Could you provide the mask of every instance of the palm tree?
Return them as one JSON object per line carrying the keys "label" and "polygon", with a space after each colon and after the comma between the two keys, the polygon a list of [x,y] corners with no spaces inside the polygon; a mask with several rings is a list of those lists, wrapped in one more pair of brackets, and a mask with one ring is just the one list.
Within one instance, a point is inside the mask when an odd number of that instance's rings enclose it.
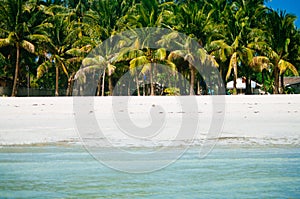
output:
{"label": "palm tree", "polygon": [[[115,58],[116,57],[110,56],[102,56],[97,53],[92,52],[87,58],[83,59],[81,69],[76,73],[75,80],[76,78],[78,82],[79,80],[79,85],[83,85],[89,83],[86,81],[93,81],[98,78],[97,96],[100,96],[100,92],[103,97],[105,93],[104,85],[105,81],[105,77],[106,71],[110,77],[116,68],[116,66],[112,65]],[[113,91],[111,83],[111,81],[109,87],[110,95],[112,95]],[[92,80],[86,80],[90,78],[88,77],[93,77]],[[102,76],[102,81],[101,79]]]}
{"label": "palm tree", "polygon": [[70,96],[72,95],[73,87],[73,83],[76,73],[80,67],[83,60],[86,55],[92,50],[92,46],[91,45],[87,45],[80,48],[79,47],[75,48],[71,48],[71,49],[66,51],[65,55],[70,55],[71,57],[67,59],[68,64],[69,62],[68,73],[69,71],[68,80],[68,84],[67,89],[66,96]]}
{"label": "palm tree", "polygon": [[227,61],[227,57],[230,57],[229,62],[228,70],[225,79],[228,80],[233,70],[234,94],[236,94],[236,82],[238,75],[238,68],[242,66],[242,71],[246,77],[246,93],[251,93],[250,84],[251,81],[250,78],[251,71],[249,66],[257,50],[266,44],[261,36],[263,32],[262,31],[257,24],[257,19],[260,19],[265,11],[265,9],[261,1],[255,1],[253,0],[249,1],[241,0],[233,2],[230,8],[225,10],[226,14],[223,15],[225,20],[227,24],[224,26],[225,32],[223,39],[215,40],[211,42],[208,48],[212,55],[217,56],[223,62]]}
{"label": "palm tree", "polygon": [[127,26],[131,28],[135,28],[140,27],[138,28],[145,27],[159,27],[161,26],[162,18],[162,13],[163,7],[165,3],[159,4],[161,3],[157,0],[141,0],[140,2],[135,4],[128,12],[128,13],[125,17],[126,21],[128,24]]}
{"label": "palm tree", "polygon": [[[183,32],[189,36],[189,38],[185,39],[182,42],[180,49],[175,51],[171,53],[169,59],[180,61],[178,60],[184,61],[179,57],[183,57],[185,62],[191,63],[191,61],[195,59],[194,55],[190,52],[196,49],[189,49],[191,44],[191,40],[196,40],[200,46],[204,47],[208,43],[210,43],[210,39],[214,33],[213,29],[214,25],[212,20],[212,16],[215,10],[208,10],[209,4],[204,1],[193,2],[195,1],[189,1],[186,3],[178,3],[171,7],[170,11],[166,12],[168,17],[164,17],[164,23],[166,26],[178,31]],[[196,70],[193,64],[187,64],[188,68],[185,69],[189,71],[190,86],[189,93],[191,96],[194,92],[196,74]],[[204,50],[203,52],[196,56],[202,56],[206,54]],[[177,68],[185,65],[181,63]],[[199,50],[197,48],[195,52]]]}
{"label": "palm tree", "polygon": [[[82,60],[84,56],[91,50],[91,45],[86,43],[90,43],[87,37],[83,37],[82,32],[82,26],[74,26],[74,22],[69,18],[74,15],[70,15],[70,10],[64,7],[55,5],[49,7],[46,12],[50,14],[47,20],[48,26],[44,28],[47,32],[47,35],[50,39],[47,46],[45,48],[43,54],[47,59],[38,67],[37,72],[37,77],[41,78],[48,69],[55,66],[55,95],[58,96],[59,94],[59,85],[60,69],[64,72],[68,79],[69,87],[71,86],[70,83],[79,67],[78,63]],[[66,90],[70,91],[70,87]]]}
{"label": "palm tree", "polygon": [[168,67],[171,71],[175,71],[175,66],[172,62],[167,59],[167,53],[165,48],[160,48],[156,49],[150,48],[152,42],[159,42],[157,41],[152,41],[153,38],[157,38],[153,34],[152,29],[143,28],[145,29],[137,29],[129,31],[127,33],[135,36],[134,38],[130,38],[129,44],[125,45],[128,46],[122,50],[118,56],[118,61],[129,61],[129,68],[131,75],[135,76],[135,79],[137,90],[138,95],[140,95],[139,86],[139,82],[138,77],[141,76],[146,77],[146,75],[149,75],[150,91],[151,96],[155,95],[154,90],[154,81],[155,75],[154,71],[157,71],[157,64],[162,64]]}
{"label": "palm tree", "polygon": [[[294,75],[298,75],[297,70],[293,64],[288,61],[290,41],[293,34],[296,31],[294,23],[296,19],[296,16],[289,14],[287,14],[283,11],[278,11],[271,10],[268,14],[268,28],[270,33],[269,38],[269,56],[274,66],[274,94],[284,93],[283,83],[284,73],[288,68],[292,71]],[[281,75],[282,84],[280,87],[280,76]]]}
{"label": "palm tree", "polygon": [[[194,95],[194,90],[196,74],[197,68],[199,71],[199,64],[203,65],[207,57],[206,52],[203,48],[197,49],[194,48],[198,46],[194,44],[195,40],[190,37],[186,37],[188,38],[183,39],[182,48],[179,50],[172,51],[168,57],[169,60],[180,65],[186,65],[188,66],[190,78],[188,79],[190,80],[189,85],[189,95]],[[182,62],[186,62],[188,64],[186,64]]]}
{"label": "palm tree", "polygon": [[153,71],[157,71],[156,70],[157,63],[165,64],[174,71],[174,64],[167,60],[167,51],[163,48],[155,49],[149,48],[151,41],[151,39],[153,32],[149,29],[144,30],[139,28],[136,32],[133,28],[153,27],[161,27],[162,25],[163,15],[165,8],[170,3],[166,2],[162,2],[155,0],[141,0],[140,2],[135,4],[131,10],[130,8],[124,17],[120,18],[120,23],[127,24],[125,28],[131,29],[133,35],[135,35],[134,41],[131,43],[134,45],[129,45],[129,48],[124,49],[120,54],[119,60],[125,60],[129,61],[129,69],[132,75],[134,75],[137,88],[138,95],[140,95],[138,80],[139,75],[144,75],[149,74],[150,88],[150,95],[154,95],[154,92]]}
{"label": "palm tree", "polygon": [[264,71],[269,71],[270,68],[272,64],[270,62],[269,58],[265,56],[255,56],[251,61],[251,63],[249,65],[252,71],[263,74],[262,75],[262,82],[265,92],[267,89],[265,87],[265,75]]}
{"label": "palm tree", "polygon": [[135,5],[135,0],[113,0],[115,1],[107,0],[101,0],[97,1],[92,1],[89,10],[85,14],[84,19],[84,23],[89,24],[90,31],[90,35],[92,39],[98,42],[103,41],[107,39],[111,36],[122,30],[126,27],[128,14],[126,15],[129,11],[133,9],[133,5]]}
{"label": "palm tree", "polygon": [[[17,96],[17,88],[20,69],[20,64],[21,50],[23,49],[31,53],[35,53],[35,47],[34,42],[42,40],[46,42],[47,38],[45,35],[41,34],[36,31],[38,26],[42,23],[43,18],[41,17],[42,11],[34,1],[18,0],[2,0],[0,7],[0,18],[2,29],[6,38],[0,38],[0,47],[13,46],[15,51],[15,72],[12,91],[12,96]],[[11,55],[14,52],[10,52]]]}
{"label": "palm tree", "polygon": [[[108,0],[100,0],[98,1],[92,1],[90,5],[90,9],[85,13],[83,20],[84,24],[90,24],[86,27],[90,28],[87,31],[92,41],[97,45],[101,44],[103,42],[109,42],[109,38],[117,33],[125,27],[124,23],[125,17],[127,13],[135,3],[135,0],[116,0],[112,1]],[[112,58],[108,58],[110,52],[106,52],[100,56],[104,56],[107,61],[107,70],[102,73],[102,81],[101,85],[99,80],[99,87],[97,95],[100,95],[100,87],[102,87],[102,95],[104,95],[104,82],[106,73],[107,73],[108,85],[110,95],[114,94],[113,93],[113,80],[112,76],[116,68],[116,66],[111,62]],[[125,69],[128,66],[123,65]],[[109,47],[108,49],[113,50]]]}

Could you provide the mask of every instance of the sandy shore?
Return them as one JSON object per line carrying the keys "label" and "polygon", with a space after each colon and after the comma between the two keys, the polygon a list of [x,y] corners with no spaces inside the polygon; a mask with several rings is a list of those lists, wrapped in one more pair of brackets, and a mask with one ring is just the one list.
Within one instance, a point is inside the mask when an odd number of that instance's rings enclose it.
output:
{"label": "sandy shore", "polygon": [[[163,125],[156,134],[150,136],[152,140],[161,140],[186,139],[185,136],[176,137],[181,126],[182,119],[187,115],[191,118],[196,117],[199,122],[195,139],[202,139],[207,137],[207,133],[212,126],[218,126],[222,125],[222,130],[220,134],[213,132],[220,140],[234,138],[277,139],[286,140],[295,144],[299,144],[300,136],[300,95],[274,95],[270,96],[224,96],[221,101],[225,104],[224,109],[213,110],[215,103],[210,96],[196,97],[197,105],[194,110],[189,112],[183,111],[180,100],[186,100],[178,97],[131,97],[129,102],[124,102],[125,106],[118,106],[117,104],[122,102],[122,98],[116,101],[109,97],[96,97],[91,101],[95,104],[91,110],[80,105],[84,100],[75,100],[71,97],[16,98],[8,98],[4,97],[0,98],[0,145],[10,145],[44,143],[57,142],[80,142],[77,126],[82,129],[79,132],[82,137],[82,130],[90,121],[84,121],[85,116],[78,117],[81,112],[75,109],[82,108],[86,114],[92,114],[98,123],[99,127],[106,138],[124,140],[131,136],[121,131],[123,123],[129,122],[118,115],[125,114],[129,116],[133,124],[142,129],[150,125],[152,121],[159,123],[160,120],[164,120]],[[149,110],[157,108],[157,117],[154,112],[152,119]],[[224,114],[224,118],[219,116],[219,120],[215,120],[214,114]],[[138,131],[133,133],[138,136]],[[156,116],[159,120],[155,120]]]}

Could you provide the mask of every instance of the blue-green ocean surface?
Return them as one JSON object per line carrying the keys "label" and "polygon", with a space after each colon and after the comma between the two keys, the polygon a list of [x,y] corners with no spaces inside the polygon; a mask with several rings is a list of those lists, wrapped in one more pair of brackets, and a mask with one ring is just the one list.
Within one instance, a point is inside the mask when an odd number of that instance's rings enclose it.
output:
{"label": "blue-green ocean surface", "polygon": [[[106,167],[97,161],[87,153],[83,147],[77,145],[73,146],[54,145],[56,146],[32,146],[4,147],[0,148],[0,198],[300,198],[300,148],[296,146],[252,146],[246,147],[218,146],[204,159],[198,159],[199,148],[193,147],[182,156],[178,161],[163,169],[155,172],[143,174],[130,174],[117,171]],[[143,150],[137,148],[134,150]]]}

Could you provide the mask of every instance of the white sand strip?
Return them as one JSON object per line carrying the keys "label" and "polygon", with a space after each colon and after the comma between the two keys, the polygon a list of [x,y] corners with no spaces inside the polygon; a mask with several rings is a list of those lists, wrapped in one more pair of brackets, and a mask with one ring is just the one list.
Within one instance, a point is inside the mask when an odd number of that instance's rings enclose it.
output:
{"label": "white sand strip", "polygon": [[[43,143],[66,141],[80,141],[79,137],[77,133],[73,105],[73,97],[67,97],[15,98],[9,98],[1,97],[0,102],[0,145],[9,145]],[[222,132],[219,136],[221,137],[275,139],[279,138],[289,140],[291,139],[300,141],[300,95],[273,95],[271,96],[224,96],[225,104],[225,115]],[[105,137],[112,139],[124,140],[128,139],[128,135],[119,129],[123,124],[118,124],[126,120],[120,120],[112,115],[113,111],[118,114],[128,113],[134,124],[141,128],[147,127],[151,122],[150,109],[161,106],[163,110],[158,109],[157,117],[164,113],[166,119],[162,130],[152,136],[151,139],[156,140],[172,140],[176,137],[181,126],[182,118],[184,114],[191,115],[188,117],[198,117],[200,125],[197,132],[196,138],[205,138],[209,129],[211,124],[215,126],[217,121],[212,121],[212,101],[210,96],[196,97],[198,105],[193,113],[182,111],[180,100],[185,100],[184,97],[180,98],[176,97],[132,97],[129,103],[125,102],[126,106],[122,108],[117,106],[115,100],[112,104],[112,97],[95,97],[93,101],[94,105],[94,110],[86,110],[95,115],[99,126]],[[187,139],[183,135],[179,139]],[[134,135],[138,135],[138,132],[133,132]],[[77,126],[82,124],[77,122]],[[114,109],[111,108],[114,103]]]}
{"label": "white sand strip", "polygon": [[222,136],[250,137],[263,138],[265,137],[270,138],[292,138],[290,137],[300,138],[300,95],[271,95],[267,96],[226,96],[226,114]]}

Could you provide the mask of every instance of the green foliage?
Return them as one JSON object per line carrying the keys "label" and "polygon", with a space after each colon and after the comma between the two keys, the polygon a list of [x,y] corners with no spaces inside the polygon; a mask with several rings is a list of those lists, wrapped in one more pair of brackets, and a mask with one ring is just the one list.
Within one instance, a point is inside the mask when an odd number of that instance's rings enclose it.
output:
{"label": "green foliage", "polygon": [[[209,61],[219,68],[220,74],[224,80],[231,80],[243,76],[254,79],[263,85],[263,89],[271,93],[279,93],[281,85],[279,80],[286,75],[299,75],[300,63],[300,30],[295,27],[296,16],[280,10],[276,11],[266,8],[263,0],[237,0],[233,1],[221,0],[208,1],[204,0],[194,1],[124,0],[70,0],[66,1],[54,0],[2,0],[0,6],[0,76],[4,76],[10,79],[17,79],[15,86],[26,83],[28,72],[24,67],[29,65],[32,85],[38,88],[46,88],[59,90],[67,88],[82,64],[86,67],[85,71],[92,71],[96,68],[104,70],[107,75],[103,77],[103,94],[112,94],[112,85],[129,70],[137,85],[148,75],[152,82],[158,80],[165,81],[171,78],[175,82],[180,80],[174,73],[178,72],[191,82],[190,91],[195,90],[198,73],[193,66],[189,65],[189,61],[199,59],[202,65]],[[123,51],[109,56],[110,52],[104,52],[106,56],[85,58],[93,48],[100,44],[111,36],[126,30],[133,30],[140,27],[163,27],[181,32],[189,36],[188,40],[184,41],[175,33],[168,35],[163,35],[158,43],[165,47],[171,44],[179,48],[169,53],[165,48],[155,49],[144,48],[151,40],[149,35],[144,35],[144,39],[131,41],[134,49],[123,48]],[[194,58],[190,52],[190,38],[195,39],[203,48],[199,49],[199,54]],[[170,95],[184,94],[178,88],[182,88],[184,82],[180,82],[164,91]],[[162,71],[158,71],[157,64],[167,65],[166,75],[162,78]],[[125,46],[129,41],[124,41],[118,45]],[[133,38],[136,33],[132,32]]]}
{"label": "green foliage", "polygon": [[172,87],[168,87],[170,88],[167,88],[163,91],[165,92],[167,96],[179,96],[180,94],[180,89],[178,88]]}

